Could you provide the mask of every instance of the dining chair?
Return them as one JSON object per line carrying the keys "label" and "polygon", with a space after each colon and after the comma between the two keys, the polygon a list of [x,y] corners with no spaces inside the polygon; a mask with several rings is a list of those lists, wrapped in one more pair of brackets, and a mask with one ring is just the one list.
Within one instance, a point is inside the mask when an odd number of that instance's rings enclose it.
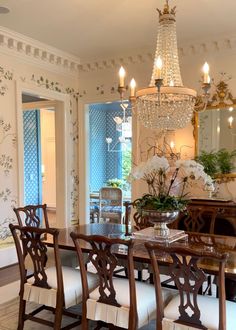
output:
{"label": "dining chair", "polygon": [[[81,275],[80,271],[69,267],[61,266],[61,261],[59,256],[58,241],[59,230],[47,228],[45,229],[34,227],[15,225],[11,224],[9,226],[13,236],[17,253],[20,271],[20,298],[19,309],[18,326],[17,330],[23,330],[25,321],[29,320],[49,326],[56,330],[61,329],[67,330],[73,328],[81,323],[78,314],[72,313],[66,310],[70,307],[81,303],[82,299],[82,288]],[[47,267],[47,247],[43,240],[46,236],[51,236],[53,241],[53,246],[55,262],[55,266],[51,267]],[[52,311],[55,315],[54,322],[49,321],[35,315],[44,309]],[[98,280],[96,275],[88,273],[88,290],[92,290],[97,286]],[[26,257],[28,254],[32,260],[33,268],[33,274],[31,278],[27,278]],[[62,318],[62,313],[77,319],[73,323],[61,328]],[[26,302],[33,302],[41,305],[30,313],[26,313]]]}
{"label": "dining chair", "polygon": [[[110,329],[127,329],[132,330],[137,329],[144,325],[149,323],[155,316],[156,312],[155,299],[155,293],[154,286],[143,282],[136,282],[134,276],[133,248],[134,242],[130,239],[126,240],[118,238],[109,238],[97,235],[91,235],[89,236],[72,232],[71,235],[77,251],[82,277],[83,292],[82,307],[82,329],[87,330],[89,321],[90,320],[98,321],[98,325],[97,329],[105,325]],[[89,259],[91,263],[95,268],[99,277],[99,286],[93,291],[89,293],[86,272],[87,272],[82,255],[82,248],[86,246],[89,252]],[[118,263],[116,254],[119,250],[128,260],[128,278],[117,278],[113,276],[114,272]],[[166,301],[170,298],[168,289],[163,292],[163,300]]]}
{"label": "dining chair", "polygon": [[114,187],[102,187],[99,192],[99,219],[103,219],[107,220],[114,222],[122,223],[124,211],[123,202],[123,196],[122,191],[120,188]]}
{"label": "dining chair", "polygon": [[[12,208],[16,215],[19,226],[28,226],[36,228],[44,228],[49,229],[50,227],[47,211],[47,204],[40,204],[36,205],[27,205],[22,207]],[[62,265],[71,267],[75,268],[78,264],[77,256],[75,251],[70,251],[59,249],[60,256]],[[53,265],[54,261],[53,250],[54,249],[48,248],[48,266]],[[28,262],[31,263],[30,258],[27,258]],[[28,268],[30,268],[29,266],[28,264]]]}
{"label": "dining chair", "polygon": [[[156,330],[175,329],[174,324],[180,329],[193,329],[191,328],[218,330],[231,330],[235,329],[236,304],[225,299],[224,273],[225,269],[225,263],[227,259],[227,254],[214,251],[210,251],[194,247],[190,248],[177,246],[167,246],[154,243],[146,242],[145,245],[150,256],[154,275],[154,282],[156,291],[157,311],[157,317]],[[207,277],[205,273],[200,267],[200,262],[205,258],[210,259],[219,266],[219,299],[214,297],[200,295],[199,291]],[[172,299],[166,307],[162,303],[162,291],[160,279],[160,264],[163,263],[163,256],[166,260],[170,260],[168,268],[170,276],[175,283],[179,293]]]}

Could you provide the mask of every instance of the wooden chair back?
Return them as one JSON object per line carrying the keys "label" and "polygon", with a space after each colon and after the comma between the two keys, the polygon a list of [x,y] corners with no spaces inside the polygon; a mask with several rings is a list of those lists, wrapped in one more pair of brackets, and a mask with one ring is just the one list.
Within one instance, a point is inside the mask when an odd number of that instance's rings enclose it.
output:
{"label": "wooden chair back", "polygon": [[78,256],[81,273],[83,291],[82,310],[83,311],[82,318],[82,326],[86,321],[87,309],[86,302],[89,297],[87,278],[86,272],[87,271],[81,247],[86,245],[88,249],[88,260],[94,266],[99,277],[99,292],[100,296],[98,302],[118,307],[120,306],[116,299],[116,292],[113,283],[113,278],[114,272],[118,264],[118,260],[115,254],[118,248],[123,248],[127,249],[127,267],[129,283],[130,299],[129,322],[129,329],[136,329],[137,323],[136,290],[135,292],[134,264],[133,261],[133,240],[125,240],[117,238],[107,238],[103,236],[93,235],[88,236],[83,234],[77,234],[72,231],[71,236],[75,245]]}
{"label": "wooden chair back", "polygon": [[21,285],[21,289],[23,291],[24,285],[27,281],[27,274],[26,263],[25,261],[27,256],[30,256],[33,266],[33,272],[31,276],[34,280],[34,286],[43,288],[50,289],[50,287],[47,282],[47,277],[45,269],[47,262],[47,247],[43,241],[46,235],[51,235],[53,239],[53,245],[55,258],[55,262],[57,277],[57,281],[58,295],[63,299],[63,285],[61,263],[59,255],[58,240],[59,231],[56,229],[44,229],[32,227],[28,227],[17,225],[10,224],[9,226],[13,236],[16,248],[19,264],[20,269]]}
{"label": "wooden chair back", "polygon": [[[224,268],[227,257],[227,253],[219,253],[210,251],[198,250],[196,248],[186,248],[178,246],[166,246],[147,242],[145,245],[150,256],[154,275],[154,282],[156,291],[157,311],[157,317],[156,330],[162,330],[162,321],[164,317],[164,309],[162,299],[162,294],[159,268],[160,266],[159,261],[163,255],[170,258],[169,273],[170,277],[175,283],[180,295],[179,318],[173,322],[201,329],[206,329],[202,324],[200,319],[201,313],[198,304],[198,293],[207,277],[203,270],[199,266],[199,262],[204,258],[208,258],[213,259],[218,262],[219,266],[219,330],[226,330],[226,309],[225,305]],[[190,314],[187,312],[191,310]]]}
{"label": "wooden chair back", "polygon": [[13,209],[16,215],[18,222],[19,226],[27,226],[39,228],[40,227],[50,228],[47,213],[47,205],[45,204],[40,204],[38,205],[27,205],[23,207],[19,207]]}
{"label": "wooden chair back", "polygon": [[[153,223],[150,222],[148,216],[141,215],[139,212],[135,212],[133,215],[133,223],[135,230],[140,230],[153,226]],[[132,202],[126,202],[124,203],[125,209],[125,217],[124,222],[127,229],[130,222],[130,217],[131,211],[133,204]]]}

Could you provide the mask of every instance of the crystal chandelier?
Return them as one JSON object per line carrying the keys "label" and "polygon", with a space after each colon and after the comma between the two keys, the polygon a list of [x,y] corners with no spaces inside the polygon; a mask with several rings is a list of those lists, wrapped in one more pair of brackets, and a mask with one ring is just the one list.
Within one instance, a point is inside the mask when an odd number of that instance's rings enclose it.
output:
{"label": "crystal chandelier", "polygon": [[[131,86],[131,95],[130,99],[133,108],[137,110],[138,119],[145,127],[164,130],[173,130],[185,127],[191,120],[195,105],[197,95],[196,91],[183,86],[180,70],[179,63],[177,45],[175,12],[176,7],[170,8],[167,0],[163,11],[156,9],[159,13],[159,26],[157,38],[157,43],[151,79],[149,87],[138,90],[135,96],[135,83],[132,79]],[[210,87],[209,68],[205,63],[205,68],[202,88],[206,96]],[[124,86],[124,78],[125,72],[120,69],[120,84],[118,90],[122,98],[126,89]]]}

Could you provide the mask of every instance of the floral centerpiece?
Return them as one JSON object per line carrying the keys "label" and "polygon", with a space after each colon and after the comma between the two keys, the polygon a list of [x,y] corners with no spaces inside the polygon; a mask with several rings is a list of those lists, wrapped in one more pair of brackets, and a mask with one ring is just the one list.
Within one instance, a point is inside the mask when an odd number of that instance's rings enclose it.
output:
{"label": "floral centerpiece", "polygon": [[162,218],[167,216],[167,212],[171,218],[174,219],[178,216],[178,212],[184,210],[188,202],[187,193],[187,187],[192,185],[195,183],[201,183],[205,186],[209,187],[213,185],[213,181],[210,176],[205,173],[202,165],[193,160],[178,160],[170,163],[166,158],[155,155],[146,161],[141,163],[137,166],[133,167],[129,177],[129,181],[141,179],[147,183],[149,192],[134,201],[133,204],[139,213],[143,214],[147,211],[151,211],[153,215],[153,210],[162,213]]}

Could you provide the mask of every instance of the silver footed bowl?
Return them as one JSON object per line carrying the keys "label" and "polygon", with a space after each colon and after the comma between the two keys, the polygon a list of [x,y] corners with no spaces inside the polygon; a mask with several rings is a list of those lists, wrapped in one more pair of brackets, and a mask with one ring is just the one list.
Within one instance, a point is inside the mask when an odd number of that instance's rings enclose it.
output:
{"label": "silver footed bowl", "polygon": [[170,211],[164,211],[166,212],[156,210],[152,210],[142,209],[142,216],[147,216],[149,220],[153,225],[154,223],[154,230],[156,231],[156,235],[164,236],[168,236],[170,231],[167,225],[175,221],[179,215],[179,211],[178,210]]}

